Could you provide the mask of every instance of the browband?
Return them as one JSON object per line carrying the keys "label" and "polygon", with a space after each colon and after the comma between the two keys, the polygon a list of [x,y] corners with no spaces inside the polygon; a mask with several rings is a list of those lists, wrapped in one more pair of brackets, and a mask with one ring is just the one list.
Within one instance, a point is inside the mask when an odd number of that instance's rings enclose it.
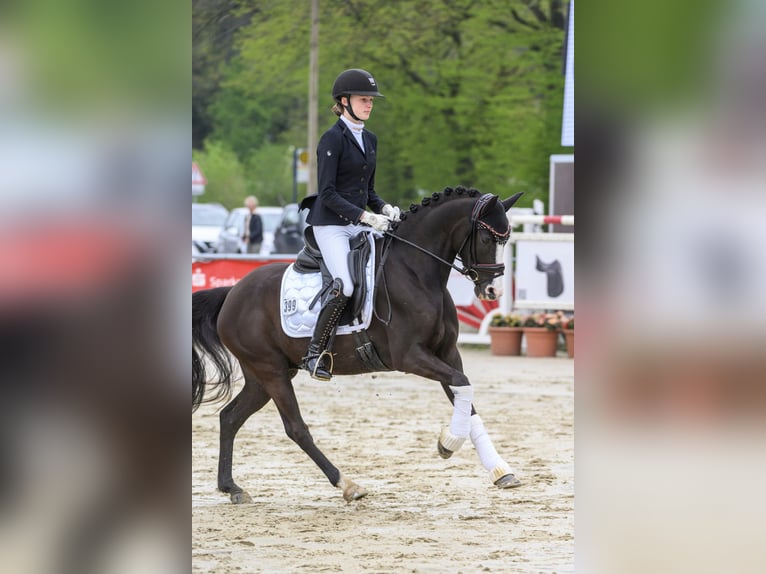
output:
{"label": "browband", "polygon": [[510,235],[510,227],[509,224],[504,232],[500,232],[485,221],[481,220],[481,216],[485,213],[488,203],[497,196],[490,194],[483,194],[475,204],[472,211],[471,218],[472,226],[477,224],[490,232],[494,237],[498,243],[506,243]]}

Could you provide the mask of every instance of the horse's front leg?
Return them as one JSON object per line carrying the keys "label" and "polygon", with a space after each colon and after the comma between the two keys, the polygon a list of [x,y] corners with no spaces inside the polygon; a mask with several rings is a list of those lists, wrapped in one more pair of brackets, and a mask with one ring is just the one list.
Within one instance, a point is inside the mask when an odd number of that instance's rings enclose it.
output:
{"label": "horse's front leg", "polygon": [[[485,469],[489,472],[490,480],[500,488],[512,488],[522,485],[516,477],[513,470],[502,457],[498,454],[486,429],[481,418],[472,404],[470,414],[470,429],[469,436]],[[462,372],[462,362],[457,348],[453,347],[444,358],[445,363]],[[442,435],[437,443],[437,449],[442,458],[449,458],[456,449],[450,449],[445,446],[444,435],[446,431],[442,431]],[[452,386],[446,382],[442,382],[442,387],[449,400],[454,406],[456,397]]]}
{"label": "horse's front leg", "polygon": [[471,418],[471,427],[470,436],[481,462],[485,469],[489,472],[490,479],[498,488],[512,488],[520,486],[521,482],[517,479],[512,468],[508,464],[497,452],[485,428],[482,420],[478,414],[473,414]]}
{"label": "horse's front leg", "polygon": [[[514,488],[521,485],[513,470],[507,462],[498,454],[481,418],[474,409],[471,414],[470,427],[470,438],[482,464],[489,474],[490,480],[499,488]],[[447,459],[453,454],[444,448],[439,441],[437,446],[441,457]],[[444,390],[451,402],[453,401],[453,394],[448,385],[442,384]]]}
{"label": "horse's front leg", "polygon": [[474,389],[470,382],[463,372],[458,355],[456,362],[449,362],[437,356],[428,349],[421,346],[414,348],[408,353],[399,370],[410,372],[429,379],[439,381],[447,392],[453,404],[453,414],[449,425],[443,428],[437,446],[442,457],[447,458],[461,447],[470,436],[472,408],[473,393]]}

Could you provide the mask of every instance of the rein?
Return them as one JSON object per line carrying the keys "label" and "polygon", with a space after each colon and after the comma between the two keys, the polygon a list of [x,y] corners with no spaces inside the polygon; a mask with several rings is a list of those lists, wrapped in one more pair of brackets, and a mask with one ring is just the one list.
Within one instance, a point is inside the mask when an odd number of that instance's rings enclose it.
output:
{"label": "rein", "polygon": [[[398,236],[388,230],[383,233],[387,236],[409,245],[428,255],[446,265],[457,271],[463,275],[468,276],[472,273],[476,275],[476,280],[471,275],[470,278],[474,281],[478,280],[478,273],[473,268],[459,267],[453,263],[451,263],[440,257],[434,253],[408,240]],[[464,246],[468,238],[467,236],[466,238],[461,246],[461,251]]]}

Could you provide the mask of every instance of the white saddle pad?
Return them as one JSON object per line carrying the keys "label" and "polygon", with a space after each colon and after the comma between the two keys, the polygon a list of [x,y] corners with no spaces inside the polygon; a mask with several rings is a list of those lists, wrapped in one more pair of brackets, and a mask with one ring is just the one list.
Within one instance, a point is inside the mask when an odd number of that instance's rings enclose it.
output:
{"label": "white saddle pad", "polygon": [[[320,272],[307,274],[296,272],[292,263],[286,270],[282,277],[280,300],[281,326],[285,334],[291,337],[297,338],[312,337],[319,311],[321,307],[321,302],[317,301],[312,310],[308,307],[321,289],[322,276]],[[370,233],[371,253],[365,269],[365,279],[367,286],[367,291],[361,313],[361,322],[357,324],[339,326],[337,336],[349,334],[369,327],[372,317],[372,297],[374,288],[375,241]]]}

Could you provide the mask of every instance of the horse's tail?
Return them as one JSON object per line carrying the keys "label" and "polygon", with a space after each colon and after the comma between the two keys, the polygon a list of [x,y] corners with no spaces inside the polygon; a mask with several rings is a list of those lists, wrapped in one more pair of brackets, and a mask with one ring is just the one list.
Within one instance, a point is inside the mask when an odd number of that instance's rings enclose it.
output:
{"label": "horse's tail", "polygon": [[[192,352],[192,413],[196,410],[202,402],[211,402],[230,397],[231,392],[232,374],[233,370],[232,361],[228,351],[219,338],[216,325],[218,316],[226,297],[232,288],[228,286],[195,292],[192,296],[192,335],[193,339]],[[215,381],[208,382],[208,375],[206,371],[205,357],[210,359],[216,371]],[[205,397],[206,385],[214,392]]]}

